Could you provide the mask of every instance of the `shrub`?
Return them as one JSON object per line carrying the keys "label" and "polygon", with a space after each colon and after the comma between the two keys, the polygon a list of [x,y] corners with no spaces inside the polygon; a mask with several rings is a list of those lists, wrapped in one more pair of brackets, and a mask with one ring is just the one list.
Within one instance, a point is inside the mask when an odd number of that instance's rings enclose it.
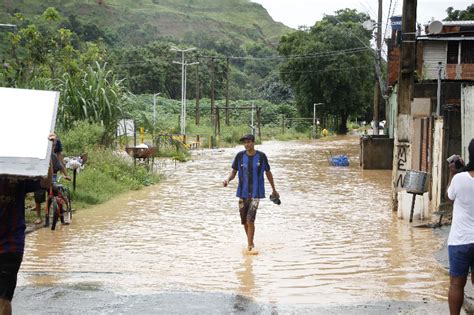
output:
{"label": "shrub", "polygon": [[109,149],[96,148],[89,152],[88,160],[85,169],[78,173],[77,180],[77,189],[73,194],[73,202],[80,208],[88,205],[101,203],[110,199],[114,196],[128,190],[137,190],[144,186],[146,186],[159,182],[159,176],[145,168],[145,166],[137,164],[135,167],[131,160],[118,155]]}
{"label": "shrub", "polygon": [[83,153],[88,151],[92,148],[100,143],[105,131],[104,127],[98,124],[89,123],[85,121],[79,121],[74,123],[74,126],[66,132],[61,136],[61,141],[64,147],[65,155],[78,156]]}

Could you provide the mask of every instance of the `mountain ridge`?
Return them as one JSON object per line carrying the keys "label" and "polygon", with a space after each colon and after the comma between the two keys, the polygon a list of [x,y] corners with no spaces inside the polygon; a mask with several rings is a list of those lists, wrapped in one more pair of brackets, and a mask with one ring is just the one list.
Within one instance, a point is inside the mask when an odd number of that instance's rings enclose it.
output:
{"label": "mountain ridge", "polygon": [[207,0],[44,0],[40,2],[36,0],[5,0],[0,3],[0,19],[4,20],[17,11],[27,15],[40,14],[48,7],[56,7],[64,18],[74,15],[82,24],[93,24],[114,40],[115,44],[120,45],[124,44],[141,45],[164,38],[170,38],[191,43],[193,38],[204,37],[211,41],[229,41],[236,45],[241,46],[249,42],[260,43],[275,49],[280,37],[293,30],[280,22],[274,21],[262,5],[246,0],[221,0],[217,1]]}

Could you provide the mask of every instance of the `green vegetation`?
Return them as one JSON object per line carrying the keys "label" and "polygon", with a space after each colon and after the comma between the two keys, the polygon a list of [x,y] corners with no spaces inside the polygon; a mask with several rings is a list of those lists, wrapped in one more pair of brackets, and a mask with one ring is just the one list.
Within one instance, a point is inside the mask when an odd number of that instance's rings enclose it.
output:
{"label": "green vegetation", "polygon": [[81,40],[88,41],[102,38],[115,45],[141,45],[164,38],[171,38],[188,42],[197,37],[202,42],[230,41],[239,45],[248,42],[253,42],[268,45],[276,45],[281,35],[287,33],[290,29],[282,24],[273,21],[267,12],[261,5],[244,0],[113,0],[17,0],[13,1],[2,1],[0,5],[0,19],[5,21],[9,14],[20,12],[29,17],[40,14],[48,7],[57,7],[62,16],[68,17],[67,27],[79,35]]}
{"label": "green vegetation", "polygon": [[[180,133],[181,66],[172,63],[181,56],[170,49],[174,46],[184,48],[194,44],[198,49],[186,55],[186,61],[200,64],[187,67],[187,143],[193,142],[192,135],[200,135],[203,146],[234,146],[243,134],[250,132],[251,110],[240,108],[252,106],[262,109],[259,114],[262,139],[309,139],[311,132],[311,122],[295,122],[288,118],[312,117],[312,103],[323,102],[327,105],[318,108],[318,114],[328,117],[321,125],[333,130],[335,121],[331,116],[338,115],[344,125],[348,116],[363,113],[367,108],[367,89],[372,61],[369,52],[338,55],[330,52],[357,48],[360,43],[354,38],[347,40],[348,28],[368,45],[371,36],[357,23],[365,16],[350,10],[338,12],[336,18],[345,22],[336,24],[335,17],[327,16],[308,32],[297,31],[282,38],[277,51],[277,40],[290,29],[272,21],[260,5],[244,0],[213,1],[209,0],[64,0],[46,0],[42,2],[30,0],[0,2],[0,20],[17,25],[16,30],[0,30],[0,46],[3,65],[0,70],[0,86],[53,90],[61,91],[58,113],[57,131],[63,142],[66,156],[88,153],[86,168],[80,172],[74,197],[76,208],[105,201],[122,192],[158,182],[159,177],[140,165],[134,167],[129,158],[115,152],[130,140],[115,137],[117,122],[122,119],[134,119],[136,127],[144,127],[146,135],[144,142],[157,145],[160,154],[182,162],[189,158],[188,148],[178,140],[153,137],[162,134]],[[220,126],[216,132],[211,120],[211,96],[218,111]],[[324,58],[291,58],[295,55],[326,54]],[[228,126],[226,122],[225,97],[229,95]],[[155,115],[152,96],[158,92]],[[257,127],[257,112],[253,126]],[[198,113],[200,122],[194,121]]]}
{"label": "green vegetation", "polygon": [[307,58],[289,58],[282,67],[282,79],[291,86],[295,92],[297,104],[300,113],[305,116],[309,116],[313,111],[313,103],[325,103],[316,110],[324,113],[334,115],[339,118],[339,125],[338,132],[344,134],[348,131],[347,122],[350,116],[357,117],[369,111],[373,92],[373,61],[374,53],[370,48],[371,33],[363,29],[361,22],[368,19],[369,17],[354,10],[347,9],[337,11],[334,16],[327,15],[307,31],[300,30],[282,38],[279,48],[280,53],[289,57],[293,55],[303,55]]}
{"label": "green vegetation", "polygon": [[[98,145],[106,133],[104,127],[98,124],[91,124],[85,121],[75,122],[74,126],[61,136],[65,156],[77,156],[87,152],[87,158],[86,167],[78,173],[77,180],[77,190],[73,192],[74,208],[80,208],[90,205],[101,203],[110,199],[114,196],[128,190],[136,190],[155,183],[159,181],[159,175],[148,171],[145,166],[141,165],[134,166],[132,160],[110,149],[102,147]],[[65,182],[66,185],[70,186],[73,184]]]}
{"label": "green vegetation", "polygon": [[126,92],[122,86],[121,81],[115,78],[111,70],[107,70],[105,65],[101,66],[97,62],[95,66],[90,65],[85,69],[81,69],[75,74],[65,73],[60,81],[58,87],[62,95],[60,108],[58,113],[59,127],[65,129],[76,121],[87,121],[91,123],[100,123],[104,128],[104,136],[101,142],[106,145],[111,143],[115,134],[117,122],[125,116],[122,107]]}
{"label": "green vegetation", "polygon": [[146,186],[159,182],[159,176],[150,172],[142,165],[133,166],[133,162],[107,149],[98,149],[88,152],[89,156],[86,166],[77,176],[77,190],[73,192],[74,208],[76,209],[104,202],[110,199],[114,196],[129,190],[137,190],[144,186]]}
{"label": "green vegetation", "polygon": [[[277,74],[279,59],[252,59],[278,56],[276,49],[280,36],[292,30],[279,23],[274,22],[260,5],[244,0],[226,0],[217,2],[206,0],[153,1],[149,0],[99,1],[46,0],[42,2],[21,0],[16,2],[6,1],[0,3],[0,21],[18,26],[17,32],[0,29],[0,49],[4,52],[1,57],[7,66],[0,71],[0,85],[33,88],[55,88],[54,84],[44,78],[57,79],[64,73],[74,74],[98,63],[102,66],[107,62],[115,77],[125,79],[124,84],[133,94],[155,93],[160,92],[164,96],[174,99],[181,97],[181,68],[172,61],[181,59],[179,53],[170,51],[170,46],[185,47],[194,46],[199,49],[186,55],[188,62],[197,61],[199,66],[188,67],[188,98],[196,97],[198,83],[201,97],[211,97],[211,81],[214,76],[215,98],[223,98],[226,90],[226,78],[229,78],[229,94],[231,99],[246,99],[259,98],[274,100],[274,85],[284,87]],[[229,68],[226,59],[230,55],[239,59],[229,59]],[[269,76],[273,84],[269,85]]]}
{"label": "green vegetation", "polygon": [[454,8],[453,7],[449,7],[446,11],[448,16],[444,19],[447,21],[451,21],[474,20],[474,4],[470,4],[466,9],[467,10],[454,10]]}

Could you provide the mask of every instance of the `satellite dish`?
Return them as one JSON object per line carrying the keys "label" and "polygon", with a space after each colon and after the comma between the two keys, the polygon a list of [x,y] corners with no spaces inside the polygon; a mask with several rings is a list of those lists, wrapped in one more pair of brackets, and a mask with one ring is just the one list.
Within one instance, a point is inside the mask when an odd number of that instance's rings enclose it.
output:
{"label": "satellite dish", "polygon": [[442,22],[436,20],[431,22],[430,23],[428,26],[428,32],[432,34],[437,34],[441,33],[443,26]]}
{"label": "satellite dish", "polygon": [[372,20],[366,20],[362,25],[364,29],[371,31],[373,31],[376,26],[376,22]]}

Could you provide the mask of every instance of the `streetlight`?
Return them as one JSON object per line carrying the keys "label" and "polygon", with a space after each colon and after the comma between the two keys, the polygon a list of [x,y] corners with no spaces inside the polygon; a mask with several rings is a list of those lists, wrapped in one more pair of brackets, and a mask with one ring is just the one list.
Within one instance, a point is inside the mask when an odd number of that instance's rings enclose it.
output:
{"label": "streetlight", "polygon": [[314,103],[313,106],[313,138],[317,137],[316,136],[316,106],[324,105],[324,103]]}
{"label": "streetlight", "polygon": [[156,120],[156,97],[160,95],[162,93],[157,93],[153,95],[153,125],[152,134],[154,135],[155,126]]}
{"label": "streetlight", "polygon": [[170,50],[173,51],[180,52],[181,54],[181,62],[173,61],[173,63],[180,64],[182,68],[181,83],[181,118],[180,120],[181,134],[185,135],[185,123],[186,125],[185,114],[186,109],[185,106],[186,89],[185,72],[185,68],[187,65],[191,65],[192,64],[187,64],[184,59],[184,53],[192,51],[197,49],[193,47],[186,49],[180,49],[174,46],[171,46]]}
{"label": "streetlight", "polygon": [[186,62],[185,64],[184,71],[184,90],[183,109],[183,115],[182,113],[183,119],[183,134],[187,133],[186,132],[186,110],[187,104],[186,106],[187,98],[187,88],[186,90],[187,82],[187,67],[191,65],[195,65],[199,64],[199,62],[195,62],[189,63]]}

